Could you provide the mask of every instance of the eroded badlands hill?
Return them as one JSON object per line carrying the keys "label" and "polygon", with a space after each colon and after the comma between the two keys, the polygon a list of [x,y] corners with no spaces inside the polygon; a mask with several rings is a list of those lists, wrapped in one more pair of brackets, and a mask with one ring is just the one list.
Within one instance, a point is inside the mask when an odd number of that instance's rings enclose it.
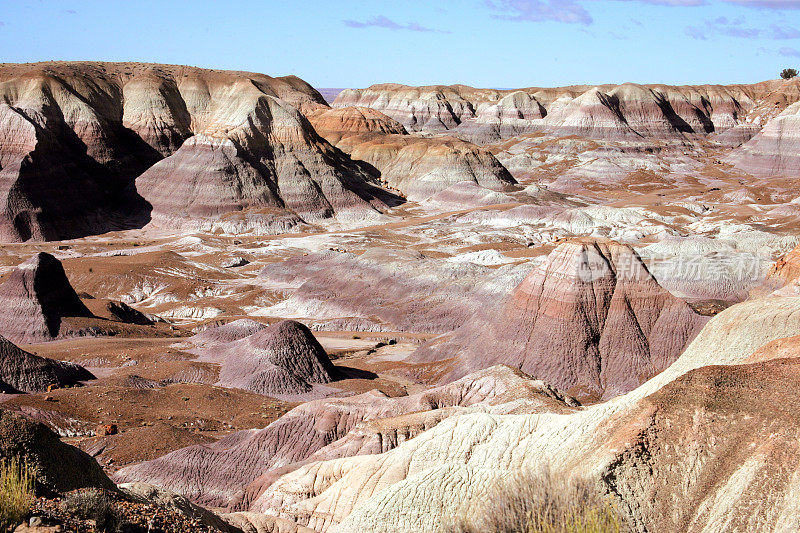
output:
{"label": "eroded badlands hill", "polygon": [[21,349],[0,335],[0,392],[40,392],[47,391],[49,387],[61,387],[74,385],[81,381],[95,379],[89,371],[78,365],[36,356]]}
{"label": "eroded badlands hill", "polygon": [[[27,394],[0,394],[0,423],[8,410],[43,424],[94,458],[113,480],[134,482],[126,489],[209,516],[196,503],[229,511],[220,518],[245,531],[436,531],[492,498],[492,483],[544,465],[557,477],[579,475],[597,481],[637,531],[797,530],[797,353],[800,335],[796,153],[798,81],[742,86],[671,87],[631,85],[495,91],[460,86],[431,88],[373,87],[331,109],[301,80],[179,67],[90,63],[3,66],[0,174],[7,190],[0,257],[0,304],[0,380],[31,386]],[[78,388],[60,374],[72,361],[97,378]],[[3,433],[4,439],[29,445],[28,431]],[[90,462],[81,486],[91,484],[96,465]],[[77,188],[55,195],[53,181]]]}
{"label": "eroded badlands hill", "polygon": [[309,119],[319,133],[333,144],[350,155],[353,159],[367,163],[379,171],[381,180],[392,188],[400,191],[411,200],[423,200],[457,183],[466,181],[491,189],[502,189],[504,185],[515,183],[513,177],[491,153],[472,144],[452,137],[422,137],[408,134],[398,122],[373,109],[358,107],[346,107],[338,109],[319,110],[309,115]]}
{"label": "eroded badlands hill", "polygon": [[707,319],[698,315],[684,302],[676,298],[659,286],[637,254],[630,248],[611,241],[584,241],[562,243],[500,305],[479,311],[447,340],[434,340],[412,356],[417,361],[446,361],[453,367],[445,379],[459,377],[471,371],[500,363],[515,367],[581,399],[616,396],[633,389],[671,364],[700,330]]}
{"label": "eroded badlands hill", "polygon": [[219,385],[240,388],[275,397],[298,397],[313,390],[314,385],[329,383],[341,375],[334,366],[325,351],[306,326],[296,321],[286,320],[267,327],[245,320],[231,323],[201,335],[208,339],[199,350],[202,360],[221,364]]}
{"label": "eroded badlands hill", "polygon": [[316,459],[374,454],[389,450],[466,408],[479,405],[488,408],[514,401],[519,403],[504,407],[511,410],[569,412],[578,404],[570,398],[566,398],[542,382],[533,380],[508,368],[495,367],[463,378],[447,385],[409,396],[392,398],[375,391],[342,399],[315,400],[299,406],[274,423],[262,429],[236,433],[210,446],[194,446],[178,450],[156,460],[131,466],[119,471],[115,477],[122,481],[145,481],[178,492],[207,505],[264,511],[272,506],[297,500],[296,496],[283,496],[276,502],[273,495],[263,494],[282,474],[291,472]]}
{"label": "eroded badlands hill", "polygon": [[[633,84],[509,90],[477,89],[461,85],[412,87],[396,84],[382,84],[363,89],[350,89],[340,92],[333,107],[358,106],[371,107],[397,120],[409,131],[452,132],[479,143],[491,142],[535,131],[546,131],[562,135],[578,135],[593,138],[635,140],[640,137],[702,135],[723,132],[745,122],[748,113],[755,112],[759,121],[775,111],[764,110],[764,100],[786,92],[782,86],[794,83],[775,81],[752,85],[669,86]],[[779,97],[778,107],[796,100],[786,99],[781,102]]]}
{"label": "eroded badlands hill", "polygon": [[326,106],[320,95],[298,77],[273,78],[266,75],[149,64],[84,63],[43,63],[0,66],[0,192],[4,206],[0,223],[0,235],[5,240],[53,240],[151,224],[172,229],[179,227],[196,228],[219,224],[229,228],[280,231],[304,222],[313,222],[339,214],[358,221],[376,218],[389,195],[368,183],[368,178],[341,153],[318,136],[300,112]]}
{"label": "eroded badlands hill", "polygon": [[14,342],[35,342],[78,333],[70,324],[61,324],[66,317],[91,317],[92,313],[82,302],[71,285],[60,262],[50,254],[40,253],[30,258],[9,275],[0,286],[0,331]]}

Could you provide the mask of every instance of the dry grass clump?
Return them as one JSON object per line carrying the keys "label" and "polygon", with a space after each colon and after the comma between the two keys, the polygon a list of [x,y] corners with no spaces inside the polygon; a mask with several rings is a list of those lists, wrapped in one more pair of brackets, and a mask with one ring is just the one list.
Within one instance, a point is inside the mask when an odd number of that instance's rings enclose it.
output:
{"label": "dry grass clump", "polygon": [[29,511],[35,500],[34,489],[34,475],[26,464],[13,457],[0,461],[0,531],[4,531],[21,523]]}
{"label": "dry grass clump", "polygon": [[620,533],[628,530],[624,520],[612,499],[604,494],[598,484],[575,478],[558,478],[552,475],[548,469],[536,472],[521,472],[493,485],[477,505],[465,511],[446,531],[453,533]]}
{"label": "dry grass clump", "polygon": [[81,520],[94,520],[98,531],[116,531],[119,522],[116,510],[113,503],[103,490],[97,489],[90,489],[88,490],[78,491],[67,494],[62,503],[62,509],[71,515]]}

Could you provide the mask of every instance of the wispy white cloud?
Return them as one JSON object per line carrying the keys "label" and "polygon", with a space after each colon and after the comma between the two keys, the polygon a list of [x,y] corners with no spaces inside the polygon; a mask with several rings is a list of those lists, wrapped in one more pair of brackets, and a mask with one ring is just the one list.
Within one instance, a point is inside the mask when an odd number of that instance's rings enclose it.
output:
{"label": "wispy white cloud", "polygon": [[708,2],[705,0],[618,0],[621,1],[625,1],[658,5],[673,6],[680,7],[684,7],[699,6],[704,5]]}
{"label": "wispy white cloud", "polygon": [[800,50],[790,47],[783,47],[778,50],[779,54],[786,57],[800,57]]}
{"label": "wispy white cloud", "polygon": [[800,9],[800,0],[723,0],[727,3],[737,4],[748,7],[769,9],[788,10]]}
{"label": "wispy white cloud", "polygon": [[[600,0],[484,0],[485,5],[493,12],[492,17],[505,20],[538,22],[545,21],[590,25],[595,21],[586,6]],[[800,9],[800,0],[716,0],[722,3],[738,5],[743,7],[782,10]],[[617,1],[673,7],[691,7],[710,5],[713,0],[615,0]],[[695,38],[709,38],[702,36],[708,34],[695,26],[686,33]],[[739,30],[731,30],[731,34],[743,33]],[[746,31],[740,36],[747,37]]]}
{"label": "wispy white cloud", "polygon": [[685,27],[685,35],[698,40],[707,40],[713,37],[720,36],[747,39],[762,39],[783,40],[796,39],[800,38],[800,29],[790,26],[781,26],[774,24],[761,28],[746,26],[744,19],[740,18],[730,20],[724,16],[713,19],[706,19],[702,25],[691,26]]}
{"label": "wispy white cloud", "polygon": [[403,23],[398,23],[384,16],[379,15],[365,21],[347,20],[342,21],[348,27],[361,29],[366,28],[381,28],[396,31],[411,31],[420,32],[443,33],[451,33],[448,31],[430,28],[423,26],[415,22]]}
{"label": "wispy white cloud", "polygon": [[[733,4],[748,7],[768,9],[787,10],[800,9],[800,0],[720,0],[724,3]],[[622,1],[628,1],[658,5],[675,6],[698,6],[710,4],[709,0],[619,0]]]}
{"label": "wispy white cloud", "polygon": [[577,0],[486,0],[486,4],[494,13],[493,18],[515,21],[553,21],[565,23],[576,23],[588,25],[594,21],[588,11]]}

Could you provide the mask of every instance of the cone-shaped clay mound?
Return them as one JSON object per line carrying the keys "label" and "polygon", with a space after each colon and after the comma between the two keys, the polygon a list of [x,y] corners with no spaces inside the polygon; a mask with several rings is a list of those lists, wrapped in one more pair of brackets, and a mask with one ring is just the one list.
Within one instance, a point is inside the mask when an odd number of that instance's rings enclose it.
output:
{"label": "cone-shaped clay mound", "polygon": [[197,336],[208,344],[217,344],[201,350],[203,360],[220,364],[221,368],[219,382],[222,386],[240,388],[267,395],[296,395],[310,392],[315,384],[329,383],[338,377],[338,372],[331,362],[325,351],[307,327],[297,321],[285,320],[267,327],[255,327],[253,321],[238,321],[215,329],[224,331],[209,331]]}
{"label": "cone-shaped clay mound", "polygon": [[62,326],[62,317],[91,317],[92,313],[81,301],[72,287],[59,260],[47,253],[39,253],[17,267],[0,287],[0,332],[11,341],[19,343],[32,343],[46,341],[63,335],[68,332]]}
{"label": "cone-shaped clay mound", "polygon": [[0,392],[37,392],[46,391],[50,385],[61,387],[74,384],[81,380],[95,379],[89,371],[78,365],[36,356],[21,349],[0,335]]}
{"label": "cone-shaped clay mound", "polygon": [[452,358],[449,379],[454,379],[474,370],[500,363],[521,369],[525,372],[579,398],[588,399],[612,396],[631,390],[665,368],[679,356],[685,346],[697,333],[706,320],[660,286],[637,255],[630,247],[611,241],[576,240],[559,245],[541,266],[533,271],[504,302],[487,313],[479,313],[447,341],[434,341],[418,350],[414,357],[420,361],[440,361]]}

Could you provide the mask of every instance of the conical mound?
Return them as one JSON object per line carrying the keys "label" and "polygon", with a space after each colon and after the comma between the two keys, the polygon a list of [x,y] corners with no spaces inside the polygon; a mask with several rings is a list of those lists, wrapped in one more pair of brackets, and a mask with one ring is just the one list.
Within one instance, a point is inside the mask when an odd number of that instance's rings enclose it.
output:
{"label": "conical mound", "polygon": [[[310,392],[315,384],[329,383],[338,377],[338,371],[330,361],[325,351],[307,327],[297,321],[285,320],[267,327],[260,328],[238,321],[217,329],[224,330],[215,335],[213,329],[195,338],[213,345],[201,350],[203,360],[220,364],[219,385],[240,388],[267,395],[295,395]],[[243,336],[232,342],[222,343],[215,340],[236,333],[246,333],[253,332]]]}
{"label": "conical mound", "polygon": [[40,392],[45,391],[52,385],[59,387],[71,385],[84,380],[94,379],[93,375],[86,369],[76,364],[58,361],[33,355],[21,349],[0,335],[0,392]]}
{"label": "conical mound", "polygon": [[19,343],[32,343],[46,341],[64,335],[62,317],[91,317],[92,314],[81,301],[70,284],[60,261],[51,255],[43,252],[34,256],[19,266],[0,287],[0,332],[11,341]]}
{"label": "conical mound", "polygon": [[561,244],[500,305],[487,313],[480,313],[456,332],[449,341],[435,341],[420,348],[414,356],[419,361],[443,361],[452,357],[449,379],[454,379],[474,370],[498,364],[507,364],[581,399],[588,400],[608,397],[629,391],[665,368],[674,361],[706,320],[660,286],[631,247],[611,241],[576,240]]}

